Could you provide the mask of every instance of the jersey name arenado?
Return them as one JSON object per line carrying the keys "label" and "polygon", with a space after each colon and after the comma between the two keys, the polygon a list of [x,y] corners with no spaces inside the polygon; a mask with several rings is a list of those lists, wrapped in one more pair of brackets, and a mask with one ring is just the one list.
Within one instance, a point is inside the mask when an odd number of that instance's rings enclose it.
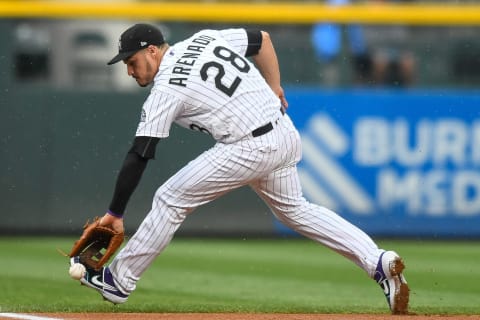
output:
{"label": "jersey name arenado", "polygon": [[173,122],[187,128],[209,134],[217,141],[227,143],[238,141],[248,135],[255,129],[275,119],[280,109],[280,101],[270,88],[260,73],[248,59],[244,57],[248,44],[247,32],[243,29],[228,29],[224,30],[202,30],[186,40],[178,43],[169,48],[163,58],[150,93],[143,106],[141,118],[136,134],[138,136],[167,137]]}

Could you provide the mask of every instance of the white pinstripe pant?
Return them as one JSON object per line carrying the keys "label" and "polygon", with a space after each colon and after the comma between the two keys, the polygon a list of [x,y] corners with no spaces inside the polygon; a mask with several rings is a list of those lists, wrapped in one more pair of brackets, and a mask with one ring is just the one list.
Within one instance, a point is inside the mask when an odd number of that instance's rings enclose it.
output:
{"label": "white pinstripe pant", "polygon": [[372,277],[381,251],[369,236],[327,208],[310,203],[303,197],[296,166],[301,157],[301,144],[299,134],[286,114],[278,119],[273,130],[259,137],[253,137],[231,144],[218,143],[189,163],[160,187],[154,196],[152,208],[137,231],[115,258],[109,267],[119,288],[126,293],[133,292],[141,275],[170,242],[174,234],[189,213],[196,208],[213,200],[230,191],[245,185],[250,185],[265,202],[280,221],[297,232],[326,246],[350,259],[368,273]]}

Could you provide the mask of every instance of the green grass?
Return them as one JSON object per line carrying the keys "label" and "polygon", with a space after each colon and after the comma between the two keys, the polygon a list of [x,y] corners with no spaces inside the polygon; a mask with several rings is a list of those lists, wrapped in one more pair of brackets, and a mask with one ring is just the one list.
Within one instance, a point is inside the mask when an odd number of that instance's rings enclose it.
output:
{"label": "green grass", "polygon": [[[126,304],[115,306],[103,301],[97,292],[81,286],[68,276],[68,260],[56,252],[57,247],[68,252],[74,239],[66,238],[0,238],[0,312],[227,312],[296,313],[388,313],[382,291],[362,270],[344,258],[327,249],[307,240],[248,240],[176,239],[146,272],[138,284],[137,289]],[[406,277],[411,287],[411,310],[421,314],[480,314],[480,249],[479,242],[378,241],[382,247],[397,250],[407,263]]]}

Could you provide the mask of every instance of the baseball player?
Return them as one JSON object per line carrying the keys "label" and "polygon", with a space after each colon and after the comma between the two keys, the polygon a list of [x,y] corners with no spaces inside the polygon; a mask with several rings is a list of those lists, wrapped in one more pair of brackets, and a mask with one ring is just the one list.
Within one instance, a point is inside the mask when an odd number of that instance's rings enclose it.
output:
{"label": "baseball player", "polygon": [[[119,52],[108,64],[124,61],[128,74],[142,87],[152,84],[150,93],[143,105],[135,138],[118,175],[112,201],[100,224],[123,231],[123,214],[128,201],[140,180],[148,161],[154,158],[157,143],[168,137],[172,123],[210,135],[217,144],[194,159],[159,187],[154,196],[151,209],[136,232],[109,265],[97,271],[89,268],[80,282],[99,291],[104,298],[115,304],[126,302],[144,272],[169,243],[182,222],[198,207],[244,185],[249,185],[265,202],[278,219],[297,232],[345,256],[361,268],[383,288],[391,313],[400,314],[408,312],[409,287],[402,273],[405,265],[397,253],[380,249],[368,235],[327,208],[308,202],[303,196],[296,165],[301,160],[301,142],[299,134],[286,112],[288,104],[281,86],[278,61],[269,34],[263,31],[246,29],[202,30],[185,40],[172,45],[166,43],[161,32],[154,25],[136,24],[121,34],[119,45]],[[78,256],[70,260],[78,263]]]}

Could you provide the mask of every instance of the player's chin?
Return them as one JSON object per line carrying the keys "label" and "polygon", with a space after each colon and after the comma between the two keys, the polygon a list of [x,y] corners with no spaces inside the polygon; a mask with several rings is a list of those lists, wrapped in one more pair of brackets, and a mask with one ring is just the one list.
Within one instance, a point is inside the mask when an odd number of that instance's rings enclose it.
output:
{"label": "player's chin", "polygon": [[140,80],[141,79],[136,79],[137,84],[141,87],[145,87],[149,85],[149,82]]}

